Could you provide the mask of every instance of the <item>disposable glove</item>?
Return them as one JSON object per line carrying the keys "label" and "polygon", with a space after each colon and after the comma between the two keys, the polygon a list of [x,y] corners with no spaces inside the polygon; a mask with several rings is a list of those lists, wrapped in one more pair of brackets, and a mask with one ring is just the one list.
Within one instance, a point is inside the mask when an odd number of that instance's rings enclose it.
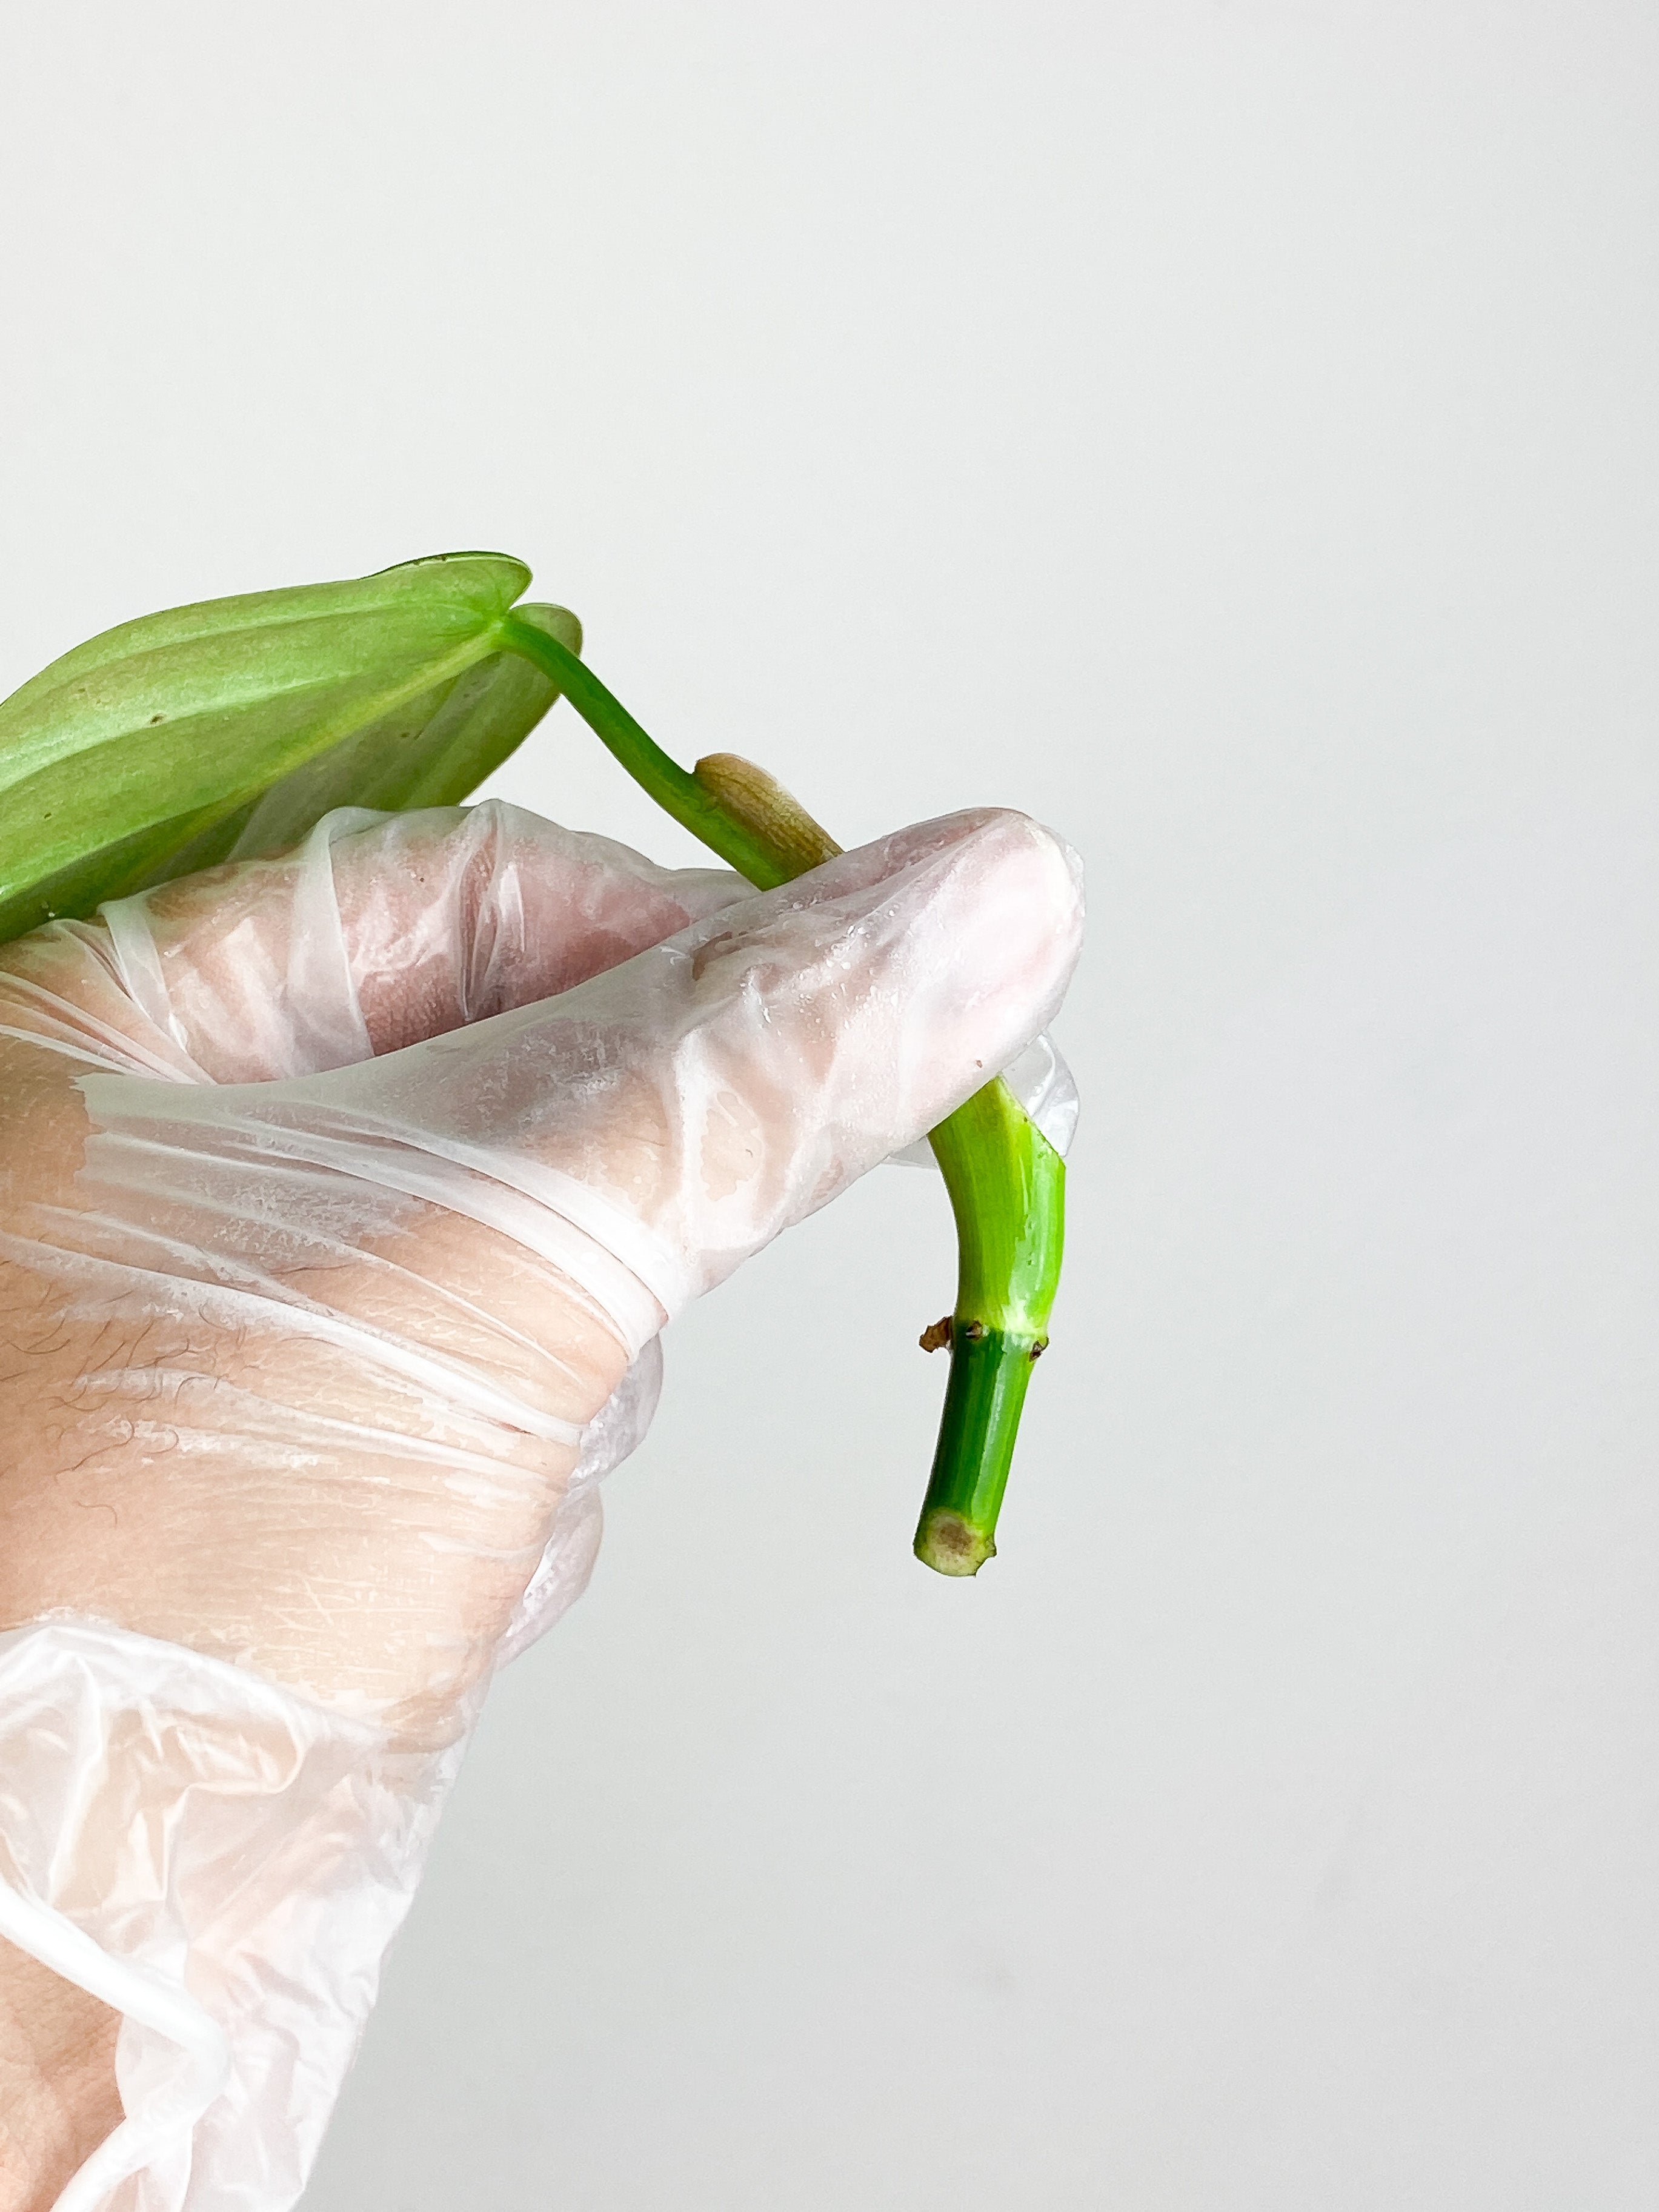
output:
{"label": "disposable glove", "polygon": [[8,1441],[0,1492],[0,1933],[121,2013],[116,2067],[125,2119],[58,2199],[71,2212],[276,2212],[298,2197],[492,1668],[556,1618],[586,1583],[599,1538],[598,1478],[637,1442],[656,1399],[659,1331],[694,1296],[938,1121],[1025,1048],[1054,1013],[1080,943],[1080,887],[1066,848],[1022,816],[967,813],[899,832],[761,896],[723,872],[663,871],[618,846],[497,805],[398,816],[335,813],[287,859],[223,867],[0,950],[0,1427]]}

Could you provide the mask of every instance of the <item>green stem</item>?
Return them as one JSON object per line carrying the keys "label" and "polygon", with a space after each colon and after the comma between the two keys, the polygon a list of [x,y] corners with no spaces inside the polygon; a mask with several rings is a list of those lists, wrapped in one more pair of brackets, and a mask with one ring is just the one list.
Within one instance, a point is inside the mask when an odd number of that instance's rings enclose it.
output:
{"label": "green stem", "polygon": [[[995,1550],[994,1533],[1032,1367],[1043,1349],[1061,1263],[1064,1218],[1064,1165],[1000,1079],[980,1090],[929,1136],[951,1199],[958,1233],[959,1266],[957,1305],[949,1324],[926,1334],[923,1343],[950,1341],[952,1359],[939,1435],[914,1549],[923,1563],[948,1576],[971,1576]],[[576,655],[537,627],[509,614],[501,627],[501,643],[543,668],[622,765],[668,813],[761,889],[775,888],[840,849],[763,772],[721,755],[688,774],[667,756]]]}
{"label": "green stem", "polygon": [[720,805],[690,773],[680,768],[654,741],[580,658],[550,635],[509,613],[500,629],[503,645],[538,665],[559,684],[563,695],[630,775],[672,817],[761,889],[775,889],[796,871],[781,866],[767,845]]}
{"label": "green stem", "polygon": [[995,1550],[994,1533],[1032,1367],[1047,1346],[1048,1322],[1060,1275],[1064,1232],[1064,1164],[1004,1084],[999,1080],[978,1091],[932,1133],[930,1140],[950,1194],[958,1233],[959,1267],[957,1303],[949,1327],[951,1364],[939,1439],[915,1545],[917,1556],[942,1573],[971,1576]]}

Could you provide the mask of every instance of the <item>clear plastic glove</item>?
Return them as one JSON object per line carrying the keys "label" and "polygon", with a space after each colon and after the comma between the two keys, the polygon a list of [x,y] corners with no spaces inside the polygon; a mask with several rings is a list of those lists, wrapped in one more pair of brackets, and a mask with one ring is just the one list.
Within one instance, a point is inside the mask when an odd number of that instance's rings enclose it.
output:
{"label": "clear plastic glove", "polygon": [[270,2212],[298,2197],[490,1669],[554,1619],[586,1583],[599,1534],[596,1479],[637,1442],[656,1399],[658,1332],[692,1297],[938,1121],[1027,1046],[1055,1012],[1080,942],[1080,889],[1066,848],[1022,816],[969,813],[897,833],[765,896],[718,872],[671,872],[495,803],[406,816],[331,815],[291,857],[217,870],[0,950],[0,1418],[8,1443],[0,1498],[0,1933],[122,2014],[117,2064],[125,2119],[58,2199],[70,2212]]}

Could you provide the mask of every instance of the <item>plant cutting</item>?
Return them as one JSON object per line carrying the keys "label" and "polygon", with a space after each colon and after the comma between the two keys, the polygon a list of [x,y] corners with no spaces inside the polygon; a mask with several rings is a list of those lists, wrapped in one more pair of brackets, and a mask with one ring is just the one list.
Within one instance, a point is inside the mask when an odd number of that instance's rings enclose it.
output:
{"label": "plant cutting", "polygon": [[[0,704],[0,940],[226,860],[256,858],[291,847],[333,807],[401,809],[459,804],[507,757],[562,695],[657,804],[760,889],[774,888],[832,858],[840,847],[763,769],[724,753],[684,769],[658,746],[580,659],[581,626],[567,609],[521,601],[531,572],[508,556],[466,552],[412,562],[362,579],[206,601],[126,623],[73,649]],[[923,1334],[923,1345],[951,1353],[944,1415],[914,1549],[927,1565],[950,1576],[972,1575],[995,1550],[995,1528],[1032,1367],[1046,1346],[1063,1242],[1064,1164],[1002,1081],[980,1091],[931,1134],[957,1224],[960,1270],[953,1313]]]}

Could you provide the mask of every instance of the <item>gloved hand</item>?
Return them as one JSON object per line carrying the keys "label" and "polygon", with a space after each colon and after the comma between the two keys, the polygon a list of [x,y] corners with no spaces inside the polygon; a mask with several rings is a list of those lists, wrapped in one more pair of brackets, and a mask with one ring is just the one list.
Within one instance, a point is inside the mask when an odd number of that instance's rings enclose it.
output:
{"label": "gloved hand", "polygon": [[293,856],[218,869],[0,950],[0,1934],[122,2013],[117,2063],[125,2119],[58,2201],[134,2212],[271,2212],[297,2197],[489,1673],[584,1586],[599,1537],[596,1479],[638,1440],[656,1398],[658,1331],[690,1298],[942,1117],[1018,1054],[1053,1015],[1077,955],[1082,909],[1072,856],[1024,817],[978,812],[903,830],[761,896],[723,872],[660,871],[623,848],[497,805],[402,816],[331,815]]}

